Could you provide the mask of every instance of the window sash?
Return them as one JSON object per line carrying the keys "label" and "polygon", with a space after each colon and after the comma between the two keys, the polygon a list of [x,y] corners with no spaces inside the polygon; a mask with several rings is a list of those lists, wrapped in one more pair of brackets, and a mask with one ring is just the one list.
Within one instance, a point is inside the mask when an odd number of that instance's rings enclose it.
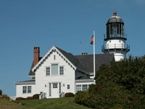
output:
{"label": "window sash", "polygon": [[63,67],[60,67],[60,75],[63,75],[64,69]]}
{"label": "window sash", "polygon": [[53,88],[57,88],[58,87],[58,83],[53,83]]}
{"label": "window sash", "polygon": [[67,85],[67,89],[70,89],[70,85]]}
{"label": "window sash", "polygon": [[23,87],[23,93],[26,93],[26,88],[28,87],[24,86]]}
{"label": "window sash", "polygon": [[61,94],[61,83],[59,83],[59,94]]}
{"label": "window sash", "polygon": [[50,75],[50,67],[46,67],[46,75]]}
{"label": "window sash", "polygon": [[52,64],[51,67],[51,75],[58,75],[58,64]]}
{"label": "window sash", "polygon": [[28,86],[28,93],[31,93],[31,86]]}
{"label": "window sash", "polygon": [[81,85],[76,85],[76,92],[81,91]]}
{"label": "window sash", "polygon": [[87,85],[82,85],[82,91],[86,91],[87,89]]}
{"label": "window sash", "polygon": [[51,83],[49,83],[49,96],[51,96]]}

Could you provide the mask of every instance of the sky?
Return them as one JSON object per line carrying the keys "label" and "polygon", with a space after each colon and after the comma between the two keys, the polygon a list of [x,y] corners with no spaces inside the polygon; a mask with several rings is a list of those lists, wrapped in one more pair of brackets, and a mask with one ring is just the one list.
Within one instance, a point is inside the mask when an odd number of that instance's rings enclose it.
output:
{"label": "sky", "polygon": [[83,52],[87,52],[89,54],[93,54],[93,47],[90,43],[91,36],[93,35],[93,29],[95,29],[96,46],[95,44],[96,54],[104,54],[101,50],[101,46],[103,45],[104,38],[104,34],[106,34],[106,23],[109,18],[113,15],[113,11],[116,11],[118,16],[122,18],[124,22],[124,30],[127,35],[127,39],[126,43],[130,46],[130,51],[126,55],[128,59],[129,54],[130,55],[139,57],[144,56],[145,52],[145,42],[145,0],[0,0],[0,88],[3,92],[3,94],[7,94],[9,96],[16,96],[16,86],[14,82],[29,80],[28,76],[33,59],[33,51],[34,47],[40,47],[40,57],[44,56],[50,48],[54,45],[74,55],[79,55]]}

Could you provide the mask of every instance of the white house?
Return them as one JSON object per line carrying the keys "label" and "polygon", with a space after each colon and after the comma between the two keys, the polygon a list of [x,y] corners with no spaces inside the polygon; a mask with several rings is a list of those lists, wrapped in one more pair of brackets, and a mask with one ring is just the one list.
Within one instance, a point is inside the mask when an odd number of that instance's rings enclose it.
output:
{"label": "white house", "polygon": [[[48,98],[56,98],[63,97],[65,93],[70,92],[75,94],[76,92],[80,90],[84,91],[88,89],[89,85],[94,83],[93,64],[93,55],[87,55],[87,53],[82,53],[82,55],[74,55],[70,53],[68,53],[61,49],[55,46],[53,46],[43,57],[39,57],[39,47],[34,47],[34,59],[32,63],[32,66],[29,73],[29,77],[33,79],[31,80],[25,81],[15,82],[16,86],[16,97],[23,97],[25,98],[29,96],[33,96],[35,94],[41,94],[43,99],[43,97]],[[110,62],[114,60],[114,54],[96,54],[96,60],[95,58],[96,63],[95,67],[97,71],[102,64],[105,64],[110,66]]]}

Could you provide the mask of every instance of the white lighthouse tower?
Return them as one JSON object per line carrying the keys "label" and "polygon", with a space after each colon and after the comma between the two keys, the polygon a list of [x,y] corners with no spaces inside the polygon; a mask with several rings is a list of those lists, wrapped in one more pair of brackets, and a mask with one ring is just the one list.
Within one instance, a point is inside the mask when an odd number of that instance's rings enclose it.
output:
{"label": "white lighthouse tower", "polygon": [[119,61],[124,60],[122,59],[126,58],[126,54],[129,50],[130,52],[130,46],[124,42],[127,40],[127,36],[124,32],[124,23],[122,19],[118,16],[116,16],[116,12],[113,12],[113,16],[109,18],[106,24],[106,37],[104,34],[104,42],[106,41],[106,45],[105,42],[102,47],[102,52],[106,53],[104,54],[109,54],[113,53],[114,55],[115,60],[116,62]]}

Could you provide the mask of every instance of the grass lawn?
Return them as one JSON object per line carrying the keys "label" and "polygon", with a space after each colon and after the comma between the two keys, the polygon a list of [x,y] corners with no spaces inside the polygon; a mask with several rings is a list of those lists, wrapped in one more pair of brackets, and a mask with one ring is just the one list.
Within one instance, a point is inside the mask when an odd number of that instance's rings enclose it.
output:
{"label": "grass lawn", "polygon": [[20,102],[25,103],[24,107],[27,108],[31,108],[29,107],[34,108],[43,109],[41,108],[45,109],[43,108],[47,109],[45,108],[50,109],[91,109],[85,106],[80,105],[73,103],[74,99],[74,97],[64,97],[62,98],[48,99],[42,99],[38,100],[40,99],[28,100],[23,100]]}
{"label": "grass lawn", "polygon": [[[26,108],[20,105],[13,102],[9,101],[5,99],[0,98],[0,109],[26,109]],[[27,108],[30,109],[35,109],[33,108]]]}
{"label": "grass lawn", "polygon": [[92,109],[85,106],[80,105],[73,103],[74,99],[74,97],[65,97],[67,98],[63,98],[47,99],[42,99],[38,100],[40,99],[28,100],[22,100],[19,102],[24,103],[26,104],[23,106],[7,100],[5,99],[0,99],[0,109]]}

